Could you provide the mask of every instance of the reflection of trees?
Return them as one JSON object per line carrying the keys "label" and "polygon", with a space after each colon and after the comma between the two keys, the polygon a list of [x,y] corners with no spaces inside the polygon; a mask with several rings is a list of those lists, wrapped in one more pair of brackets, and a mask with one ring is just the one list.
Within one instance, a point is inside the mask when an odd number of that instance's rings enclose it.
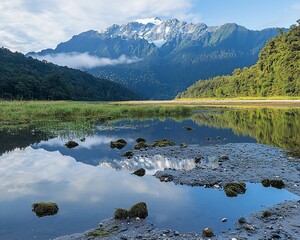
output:
{"label": "reflection of trees", "polygon": [[260,143],[272,145],[289,150],[297,151],[299,157],[300,153],[300,109],[264,109],[257,108],[253,109],[227,109],[217,113],[201,113],[194,115],[193,119],[197,124],[220,128],[231,128],[235,134],[247,135],[255,138]]}
{"label": "reflection of trees", "polygon": [[11,151],[17,148],[23,148],[27,147],[31,144],[33,144],[39,142],[43,140],[48,140],[49,138],[48,134],[44,132],[32,129],[6,129],[8,130],[4,130],[0,131],[0,156],[4,153],[10,151]]}

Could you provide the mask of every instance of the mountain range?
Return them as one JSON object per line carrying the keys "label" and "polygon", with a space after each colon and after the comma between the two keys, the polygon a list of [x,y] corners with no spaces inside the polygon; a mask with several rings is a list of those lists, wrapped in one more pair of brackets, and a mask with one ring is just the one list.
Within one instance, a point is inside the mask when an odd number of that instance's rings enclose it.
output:
{"label": "mountain range", "polygon": [[294,26],[286,33],[282,33],[273,39],[269,40],[259,55],[259,59],[256,64],[248,68],[237,69],[229,76],[218,76],[205,81],[199,81],[177,96],[177,98],[196,98],[211,97],[215,98],[250,97],[290,96],[300,96],[300,20],[299,22],[299,26]]}
{"label": "mountain range", "polygon": [[69,59],[75,56],[79,59],[83,56],[88,58],[94,64],[78,66],[79,68],[92,74],[97,77],[104,78],[120,83],[137,92],[147,99],[171,99],[198,80],[231,73],[234,69],[253,65],[257,61],[259,53],[267,41],[278,34],[278,28],[273,28],[256,31],[250,30],[236,24],[231,23],[220,26],[208,26],[202,23],[195,24],[173,19],[164,21],[158,18],[140,19],[121,25],[115,24],[100,32],[92,30],[74,36],[66,42],[61,43],[54,49],[46,49],[36,53],[32,52],[27,55],[48,60],[60,58],[63,64],[64,57]]}

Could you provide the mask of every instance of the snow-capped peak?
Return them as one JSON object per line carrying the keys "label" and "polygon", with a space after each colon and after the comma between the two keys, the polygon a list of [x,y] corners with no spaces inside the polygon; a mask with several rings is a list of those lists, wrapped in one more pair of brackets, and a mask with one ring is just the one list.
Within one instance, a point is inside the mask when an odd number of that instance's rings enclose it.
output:
{"label": "snow-capped peak", "polygon": [[140,23],[145,25],[149,23],[151,23],[155,25],[159,25],[163,22],[160,18],[156,17],[154,18],[148,18],[140,19],[136,19],[134,22]]}

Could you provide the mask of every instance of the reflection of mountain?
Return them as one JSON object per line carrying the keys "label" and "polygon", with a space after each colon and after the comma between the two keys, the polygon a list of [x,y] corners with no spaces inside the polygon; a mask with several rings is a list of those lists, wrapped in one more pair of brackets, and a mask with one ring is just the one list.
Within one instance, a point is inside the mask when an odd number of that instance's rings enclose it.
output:
{"label": "reflection of mountain", "polygon": [[[260,109],[256,108],[254,109],[232,110],[225,110],[220,113],[212,113],[198,114],[194,116],[194,120],[197,124],[220,128],[231,128],[234,133],[251,136],[256,138],[258,142],[284,148],[282,149],[293,150],[300,149],[300,109]],[[298,150],[298,156],[300,156],[300,150]]]}
{"label": "reflection of mountain", "polygon": [[0,131],[0,155],[8,151],[11,151],[17,148],[24,148],[30,145],[31,144],[39,142],[42,140],[47,140],[50,138],[49,135],[44,132],[35,130],[33,129],[24,129],[20,130],[4,130]]}
{"label": "reflection of mountain", "polygon": [[165,168],[184,169],[189,170],[194,168],[195,164],[193,159],[181,159],[167,158],[161,155],[153,155],[155,156],[147,157],[135,157],[131,159],[113,160],[100,162],[99,166],[106,166],[112,168],[110,169],[118,170],[133,171],[141,167],[146,169],[148,174],[154,174],[157,170],[161,170]]}

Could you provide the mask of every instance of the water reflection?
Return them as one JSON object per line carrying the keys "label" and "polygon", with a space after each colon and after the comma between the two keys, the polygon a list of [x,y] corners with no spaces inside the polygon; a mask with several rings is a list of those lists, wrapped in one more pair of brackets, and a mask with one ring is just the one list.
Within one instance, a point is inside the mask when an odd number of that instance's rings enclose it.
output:
{"label": "water reflection", "polygon": [[[61,155],[58,151],[48,152],[42,149],[34,149],[30,147],[23,150],[17,150],[0,156],[0,209],[1,213],[0,228],[5,239],[47,239],[64,234],[73,233],[95,227],[100,220],[112,216],[116,207],[128,208],[134,203],[140,201],[146,201],[149,207],[149,220],[161,227],[172,228],[182,232],[191,231],[197,231],[206,226],[211,226],[218,232],[231,227],[234,221],[239,217],[247,214],[264,206],[269,206],[287,199],[297,198],[296,196],[284,190],[265,188],[259,185],[247,184],[247,194],[235,198],[227,198],[223,191],[218,191],[213,189],[195,188],[184,186],[176,186],[172,183],[161,183],[155,178],[149,175],[142,178],[137,177],[125,171],[115,172],[105,167],[95,167],[78,162],[71,157]],[[51,201],[59,203],[60,211],[56,216],[39,219],[31,211],[31,203],[40,201]],[[227,217],[229,221],[225,223],[219,222],[222,217]]]}
{"label": "water reflection", "polygon": [[164,169],[164,168],[181,169],[191,170],[191,169],[195,168],[196,164],[195,165],[194,159],[181,159],[164,157],[164,156],[158,154],[150,157],[144,156],[134,157],[131,159],[113,159],[109,161],[105,161],[100,163],[100,166],[105,166],[110,168],[114,170],[128,171],[131,172],[139,168],[143,168],[147,170],[146,173],[152,175],[158,171]]}
{"label": "water reflection", "polygon": [[201,112],[193,116],[194,121],[198,124],[204,126],[208,126],[221,129],[228,128],[232,129],[235,134],[238,135],[250,136],[256,139],[260,143],[276,146],[287,150],[291,150],[294,156],[300,157],[300,109],[282,109],[260,108],[251,108],[249,109],[224,109],[212,112]]}
{"label": "water reflection", "polygon": [[[173,141],[177,144],[182,144],[180,143],[205,145],[216,144],[224,144],[230,142],[257,142],[252,138],[241,136],[236,136],[230,129],[216,129],[204,126],[199,126],[190,120],[179,122],[169,119],[162,122],[158,120],[136,121],[125,121],[114,123],[112,129],[111,125],[105,126],[97,126],[93,136],[86,136],[85,142],[80,142],[80,137],[73,139],[79,143],[79,146],[74,149],[67,149],[63,144],[70,139],[61,137],[57,137],[47,141],[42,141],[31,146],[36,149],[41,148],[50,151],[59,151],[61,154],[73,157],[78,161],[95,166],[100,165],[108,166],[116,170],[120,170],[125,169],[131,172],[137,166],[141,166],[152,172],[156,169],[161,169],[167,167],[180,169],[184,168],[189,169],[193,168],[193,161],[188,160],[180,161],[177,159],[164,159],[159,156],[149,159],[148,157],[139,159],[134,158],[129,160],[121,160],[120,155],[129,150],[133,150],[135,143],[135,139],[142,137],[146,139],[149,144],[158,139],[166,138]],[[129,144],[121,150],[110,148],[109,142],[121,138],[125,139]],[[195,130],[187,131],[183,126],[190,126]],[[205,140],[209,135],[210,141]],[[219,140],[220,135],[222,140]],[[226,141],[223,140],[225,137]]]}

